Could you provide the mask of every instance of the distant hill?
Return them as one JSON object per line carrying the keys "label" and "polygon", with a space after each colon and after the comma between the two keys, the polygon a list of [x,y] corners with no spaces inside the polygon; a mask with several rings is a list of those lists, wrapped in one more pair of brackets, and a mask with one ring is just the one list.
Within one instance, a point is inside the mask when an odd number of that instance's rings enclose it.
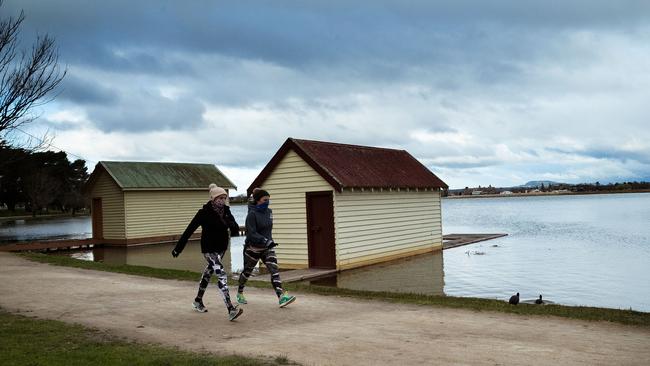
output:
{"label": "distant hill", "polygon": [[539,188],[542,184],[547,187],[550,185],[559,185],[563,183],[557,183],[559,182],[550,181],[530,181],[525,184],[518,187],[535,188]]}

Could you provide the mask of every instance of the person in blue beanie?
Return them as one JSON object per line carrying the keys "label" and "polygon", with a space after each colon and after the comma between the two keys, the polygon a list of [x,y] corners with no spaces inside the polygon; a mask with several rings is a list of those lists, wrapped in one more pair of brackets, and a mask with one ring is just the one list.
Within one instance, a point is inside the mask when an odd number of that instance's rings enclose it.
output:
{"label": "person in blue beanie", "polygon": [[244,247],[244,268],[239,277],[239,284],[237,296],[237,302],[241,304],[248,304],[244,294],[245,285],[253,270],[260,260],[265,264],[271,276],[271,282],[279,301],[279,306],[282,308],[290,304],[296,300],[295,296],[289,295],[282,287],[276,253],[273,248],[277,246],[272,237],[272,229],[273,223],[272,210],[268,207],[270,203],[270,194],[266,191],[262,189],[256,188],[253,192],[246,220],[246,237]]}

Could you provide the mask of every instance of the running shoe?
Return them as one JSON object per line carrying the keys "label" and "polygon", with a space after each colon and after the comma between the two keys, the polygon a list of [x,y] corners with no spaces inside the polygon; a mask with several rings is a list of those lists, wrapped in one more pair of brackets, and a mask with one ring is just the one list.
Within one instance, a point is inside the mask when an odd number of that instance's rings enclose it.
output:
{"label": "running shoe", "polygon": [[193,305],[194,310],[198,312],[204,313],[208,311],[207,309],[202,302],[194,301],[192,305]]}
{"label": "running shoe", "polygon": [[229,311],[229,319],[230,321],[234,321],[236,319],[243,313],[243,309],[236,307]]}
{"label": "running shoe", "polygon": [[279,300],[279,304],[280,308],[286,307],[288,305],[295,301],[296,297],[288,294],[287,292],[284,292],[282,296],[281,296]]}
{"label": "running shoe", "polygon": [[243,293],[237,293],[236,298],[238,303],[241,304],[247,304],[247,301]]}

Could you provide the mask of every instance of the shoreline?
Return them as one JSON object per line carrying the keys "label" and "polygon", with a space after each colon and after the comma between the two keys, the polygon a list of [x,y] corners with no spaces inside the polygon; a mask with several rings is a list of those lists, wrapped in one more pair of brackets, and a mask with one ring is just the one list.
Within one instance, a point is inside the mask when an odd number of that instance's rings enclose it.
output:
{"label": "shoreline", "polygon": [[619,194],[649,193],[650,193],[650,189],[648,190],[635,190],[625,191],[589,192],[559,192],[555,193],[551,192],[545,193],[527,193],[499,194],[466,195],[451,195],[441,197],[444,199],[464,199],[487,198],[501,198],[524,197],[529,197],[533,196],[537,197],[554,196],[588,195],[596,195]]}
{"label": "shoreline", "polygon": [[55,214],[38,215],[36,216],[28,215],[6,216],[0,216],[0,222],[8,221],[25,220],[30,220],[28,221],[43,219],[57,218],[66,217],[72,217],[70,218],[79,217],[83,217],[90,216],[90,213],[86,213],[73,215],[69,213],[57,213]]}

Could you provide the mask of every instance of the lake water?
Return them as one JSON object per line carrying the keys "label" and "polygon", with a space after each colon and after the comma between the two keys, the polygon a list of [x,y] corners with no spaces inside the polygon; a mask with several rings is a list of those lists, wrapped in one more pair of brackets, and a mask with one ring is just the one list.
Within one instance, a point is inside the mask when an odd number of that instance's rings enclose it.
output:
{"label": "lake water", "polygon": [[[318,284],[365,290],[414,292],[431,294],[505,299],[519,291],[523,299],[533,299],[542,294],[544,298],[561,304],[595,306],[650,311],[650,193],[633,194],[449,199],[443,200],[443,233],[508,233],[506,237],[388,263],[343,272],[334,277],[313,281]],[[172,259],[169,253],[173,245],[163,245],[124,249],[107,248],[93,255],[108,262],[199,270],[204,266],[197,243],[192,243],[180,258]],[[0,225],[0,242],[17,238],[75,235],[90,235],[90,222],[87,217],[60,221],[42,221]],[[233,238],[229,270],[240,270],[242,263],[241,253],[243,238]],[[244,223],[246,206],[234,206],[232,210],[239,223]],[[93,252],[74,254],[92,260]]]}
{"label": "lake water", "polygon": [[507,299],[512,293],[519,292],[523,298],[533,298],[541,294],[546,298],[563,304],[621,308],[650,311],[650,193],[635,194],[581,195],[557,196],[443,200],[443,232],[450,233],[504,232],[510,236],[444,251],[445,293],[451,295]]}
{"label": "lake water", "polygon": [[7,221],[0,220],[0,246],[3,243],[19,241],[33,241],[49,239],[82,239],[92,237],[92,229],[90,217],[86,216],[80,216],[78,217],[69,217],[41,218]]}

